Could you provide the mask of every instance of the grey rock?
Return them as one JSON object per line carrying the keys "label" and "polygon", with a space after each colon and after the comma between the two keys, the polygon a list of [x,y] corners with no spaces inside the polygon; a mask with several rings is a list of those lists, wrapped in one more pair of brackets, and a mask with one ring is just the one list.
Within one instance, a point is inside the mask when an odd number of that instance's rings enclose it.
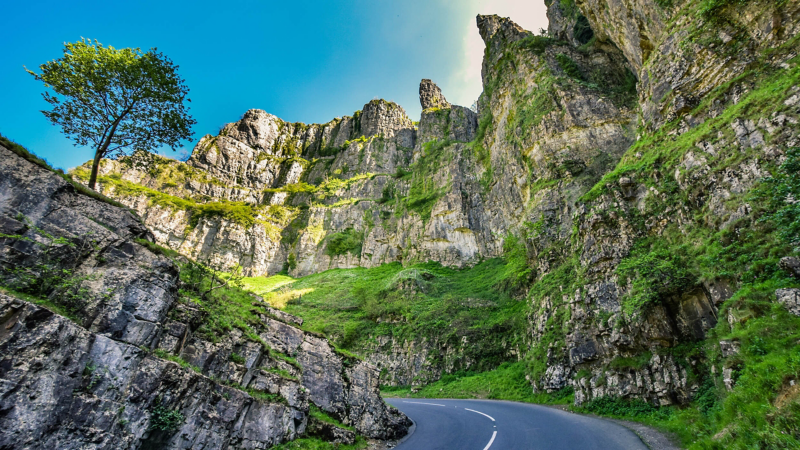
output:
{"label": "grey rock", "polygon": [[780,303],[791,313],[800,317],[800,289],[794,288],[783,288],[775,291],[776,299]]}
{"label": "grey rock", "polygon": [[424,79],[420,81],[419,91],[420,103],[423,110],[431,108],[450,108],[451,104],[446,99],[438,86],[429,79]]}
{"label": "grey rock", "polygon": [[725,358],[739,354],[740,348],[740,342],[735,340],[724,340],[719,342],[719,344],[722,356]]}
{"label": "grey rock", "polygon": [[782,257],[779,262],[779,267],[794,277],[800,279],[800,259],[793,257]]}
{"label": "grey rock", "polygon": [[342,428],[332,424],[315,419],[312,419],[307,427],[307,431],[310,436],[315,436],[320,438],[335,445],[351,445],[355,442],[356,436],[352,431]]}
{"label": "grey rock", "polygon": [[[26,238],[5,237],[0,240],[0,274],[4,283],[17,282],[14,267],[40,268],[43,262],[82,276],[86,294],[76,298],[54,294],[49,300],[72,312],[75,322],[40,307],[0,293],[0,376],[3,380],[0,406],[0,428],[16,431],[0,435],[0,447],[7,448],[210,448],[268,448],[303,434],[307,423],[309,402],[314,400],[367,437],[394,439],[406,434],[410,421],[379,398],[377,368],[363,361],[347,369],[326,340],[315,338],[288,324],[265,316],[258,333],[278,350],[296,355],[302,366],[295,367],[235,329],[217,342],[207,342],[192,332],[202,320],[197,309],[175,303],[179,275],[173,262],[132,241],[134,238],[153,238],[134,214],[122,208],[80,194],[61,177],[0,147],[0,226]],[[179,413],[177,428],[171,431],[150,429],[159,405]],[[203,374],[153,356],[152,347],[180,357]],[[44,254],[41,245],[28,245],[34,240],[58,242],[57,259]],[[219,383],[231,383],[270,395],[268,401]],[[300,322],[299,318],[275,310],[271,313],[290,323]],[[285,377],[261,369],[278,369]],[[235,352],[242,360],[231,361]]]}

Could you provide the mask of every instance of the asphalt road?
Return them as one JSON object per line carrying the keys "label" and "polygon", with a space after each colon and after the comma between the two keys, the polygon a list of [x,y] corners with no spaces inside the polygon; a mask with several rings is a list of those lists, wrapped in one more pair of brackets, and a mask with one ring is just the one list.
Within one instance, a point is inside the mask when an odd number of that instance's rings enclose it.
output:
{"label": "asphalt road", "polygon": [[538,405],[503,401],[481,400],[458,400],[389,398],[385,400],[400,410],[415,422],[416,428],[412,435],[395,448],[399,450],[519,450],[528,449],[611,450],[634,449],[647,450],[647,446],[630,430],[610,421],[584,416]]}

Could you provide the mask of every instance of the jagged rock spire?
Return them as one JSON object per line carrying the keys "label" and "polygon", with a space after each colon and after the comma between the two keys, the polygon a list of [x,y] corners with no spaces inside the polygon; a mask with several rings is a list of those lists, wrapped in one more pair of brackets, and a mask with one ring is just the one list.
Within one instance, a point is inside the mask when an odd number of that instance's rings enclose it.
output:
{"label": "jagged rock spire", "polygon": [[512,42],[531,35],[532,33],[524,29],[508,18],[503,18],[497,15],[477,15],[476,20],[480,35],[486,44],[496,36],[500,36],[504,41]]}
{"label": "jagged rock spire", "polygon": [[429,79],[422,79],[420,85],[419,91],[420,99],[420,103],[423,110],[431,108],[450,108],[451,104],[446,99],[438,86]]}

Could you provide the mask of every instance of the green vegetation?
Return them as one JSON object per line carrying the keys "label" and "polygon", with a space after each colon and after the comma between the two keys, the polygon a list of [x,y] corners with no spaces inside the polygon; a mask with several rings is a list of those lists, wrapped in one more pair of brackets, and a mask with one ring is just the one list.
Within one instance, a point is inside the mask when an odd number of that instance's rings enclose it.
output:
{"label": "green vegetation", "polygon": [[491,154],[484,141],[487,134],[491,132],[493,125],[493,116],[490,109],[480,115],[475,139],[467,145],[472,150],[473,158],[484,170],[480,180],[484,192],[488,191],[493,182],[493,169],[491,163]]}
{"label": "green vegetation", "polygon": [[629,316],[637,313],[649,305],[667,297],[685,292],[696,285],[697,279],[691,274],[686,262],[686,254],[673,246],[665,245],[665,240],[661,237],[653,237],[638,242],[630,254],[616,268],[622,282],[631,282],[631,289],[622,300],[623,309]]}
{"label": "green vegetation", "polygon": [[539,89],[529,91],[525,83],[516,83],[514,92],[515,108],[508,114],[506,126],[507,135],[510,141],[524,148],[530,139],[530,134],[542,121],[547,115],[559,108],[556,80],[548,67],[543,67],[535,79]]}
{"label": "green vegetation", "polygon": [[587,18],[581,14],[579,14],[574,26],[573,31],[573,36],[580,44],[584,45],[590,43],[594,37],[594,33],[590,26]]}
{"label": "green vegetation", "polygon": [[[150,206],[155,205],[173,210],[186,210],[190,215],[187,231],[197,226],[202,219],[220,217],[249,229],[257,223],[264,226],[268,235],[273,239],[280,240],[280,227],[292,220],[296,213],[294,209],[280,205],[258,206],[243,202],[218,201],[202,203],[171,195],[122,179],[117,173],[106,176],[99,176],[98,181],[107,189],[111,189],[116,197],[128,197],[143,196],[147,198]],[[72,175],[79,179],[86,180],[88,176],[87,170],[81,166],[72,171]]]}
{"label": "green vegetation", "polygon": [[631,400],[609,397],[599,397],[583,404],[579,407],[570,408],[577,412],[624,418],[645,418],[649,419],[658,418],[669,418],[671,413],[669,409],[656,407],[642,400]]}
{"label": "green vegetation", "polygon": [[772,221],[778,229],[778,236],[783,242],[796,245],[800,242],[800,201],[796,201],[800,198],[800,148],[796,147],[786,150],[786,161],[779,167],[774,176],[766,178],[755,192],[754,198],[758,201],[767,201],[766,211],[759,220],[762,222]]}
{"label": "green vegetation", "polygon": [[41,111],[53,124],[61,127],[64,134],[80,146],[92,145],[96,150],[87,187],[95,189],[100,160],[106,156],[123,153],[125,149],[150,150],[165,146],[175,149],[181,141],[192,137],[191,127],[197,122],[188,114],[188,108],[184,105],[189,91],[177,71],[178,67],[165,55],[154,48],[146,52],[136,48],[115,49],[83,38],[78,42],[64,44],[64,56],[39,66],[41,74],[25,69],[54,93],[44,93],[44,98],[52,107],[51,111]]}
{"label": "green vegetation", "polygon": [[318,420],[322,422],[330,424],[340,428],[346,429],[351,431],[355,431],[353,427],[344,424],[337,420],[321,409],[314,404],[310,404],[309,409],[310,417]]}
{"label": "green vegetation", "polygon": [[180,257],[181,255],[176,251],[159,245],[146,240],[145,239],[135,238],[134,241],[139,244],[147,248],[154,253],[163,255],[171,259],[175,259]]}
{"label": "green vegetation", "polygon": [[273,373],[280,376],[281,377],[290,380],[296,381],[300,380],[287,371],[286,370],[275,367],[271,368],[265,370],[268,372]]}
{"label": "green vegetation", "polygon": [[533,394],[530,383],[526,378],[526,368],[524,363],[518,362],[504,362],[494,370],[479,373],[461,372],[443,375],[440,380],[419,388],[414,391],[408,386],[392,387],[382,386],[382,394],[386,397],[437,398],[484,399],[510,400],[546,404],[565,404],[572,403],[574,395],[571,389],[566,389],[549,394],[545,393]]}
{"label": "green vegetation", "polygon": [[0,134],[0,144],[24,159],[43,168],[59,175],[66,181],[78,192],[100,201],[110,204],[128,211],[135,215],[135,211],[128,208],[124,205],[97,192],[73,180],[71,175],[63,173],[63,170],[54,168],[45,160],[37,156],[21,145]]}
{"label": "green vegetation", "polygon": [[[676,167],[687,152],[695,148],[698,142],[707,142],[713,145],[733,137],[730,124],[736,119],[743,120],[764,117],[791,111],[789,107],[782,102],[791,95],[789,90],[800,83],[800,58],[796,57],[790,60],[791,69],[776,68],[764,61],[752,63],[755,68],[712,90],[692,112],[695,116],[705,113],[715,102],[721,102],[727,106],[721,114],[709,117],[700,125],[671,137],[681,124],[677,121],[669,123],[654,132],[644,134],[625,154],[615,169],[607,174],[592,189],[582,196],[581,201],[590,202],[609,192],[622,176],[627,176],[650,187],[656,187],[654,180],[637,174],[648,174]],[[721,172],[749,157],[753,156],[752,152],[743,151],[736,154],[730,153],[721,154],[712,160],[714,172]],[[733,87],[746,82],[756,87],[745,95],[736,103],[729,103],[725,96]],[[785,45],[772,50],[764,59],[790,51],[797,42],[791,41]]]}
{"label": "green vegetation", "polygon": [[[35,249],[36,259],[35,263],[30,265],[3,265],[0,269],[4,281],[11,292],[25,294],[36,303],[46,306],[78,323],[83,315],[82,306],[85,299],[90,293],[84,282],[93,280],[95,276],[91,274],[80,275],[76,273],[80,260],[76,258],[70,262],[70,256],[82,254],[95,246],[98,242],[93,237],[94,232],[89,232],[80,238],[69,239],[62,236],[56,236],[37,226],[27,217],[19,213],[15,219],[25,225],[26,233],[12,235],[0,233],[0,241],[17,241],[29,244]],[[110,296],[112,291],[105,295]]]}
{"label": "green vegetation", "polygon": [[619,356],[612,360],[608,367],[618,370],[640,370],[646,367],[652,357],[652,353],[648,352],[632,357],[625,357]]}
{"label": "green vegetation", "polygon": [[329,256],[333,257],[343,255],[349,253],[355,256],[360,256],[363,242],[363,233],[358,232],[351,228],[347,228],[341,232],[330,233],[325,239],[326,243],[325,253]]}
{"label": "green vegetation", "polygon": [[[491,259],[468,269],[456,270],[431,262],[403,267],[399,262],[372,268],[336,269],[307,276],[289,284],[283,284],[285,277],[280,275],[273,291],[269,293],[262,287],[273,281],[253,279],[244,279],[245,287],[253,286],[274,306],[285,307],[285,311],[304,317],[304,329],[326,335],[341,349],[362,353],[377,335],[391,336],[397,339],[432,339],[441,345],[459,346],[462,336],[467,336],[470,344],[464,348],[463,360],[477,361],[476,370],[493,369],[507,359],[508,350],[521,335],[524,322],[525,303],[514,299],[514,289],[507,263],[501,259]],[[445,355],[432,352],[430,357],[439,360]]]}
{"label": "green vegetation", "polygon": [[[622,299],[625,312],[634,314],[699,286],[701,282],[724,282],[739,290],[720,307],[718,324],[707,333],[707,340],[689,345],[687,353],[679,348],[658,351],[670,353],[700,387],[688,407],[657,408],[640,402],[608,398],[595,399],[582,407],[583,411],[639,420],[674,432],[691,449],[797,448],[800,437],[800,403],[793,385],[800,370],[800,319],[775,302],[775,289],[800,286],[798,282],[780,269],[777,261],[783,256],[798,255],[797,240],[799,226],[796,202],[800,153],[796,148],[785,149],[780,167],[763,161],[760,149],[739,149],[731,128],[731,122],[781,114],[796,115],[784,102],[800,79],[796,56],[787,70],[755,64],[754,69],[713,91],[691,113],[702,117],[713,102],[726,102],[722,114],[709,115],[703,124],[672,136],[679,124],[671,123],[654,132],[645,134],[623,158],[619,165],[581,199],[589,204],[608,193],[623,174],[661,194],[645,200],[643,212],[615,210],[641,236],[616,271],[623,283],[627,281],[629,289]],[[702,199],[702,188],[680,188],[671,176],[655,178],[652,174],[676,173],[685,178],[693,173],[679,166],[684,155],[702,141],[714,144],[718,154],[709,156],[706,179],[758,159],[760,165],[771,172],[771,176],[759,182],[751,192],[733,197],[729,205],[748,203],[753,210],[734,221],[728,214],[721,215]],[[648,237],[645,218],[664,218],[683,207],[692,225],[667,224],[656,236]],[[609,365],[615,370],[637,370],[649,355],[616,359]],[[756,87],[734,104],[725,97],[731,88],[744,82]],[[743,349],[738,354],[723,358],[717,343],[722,340],[738,341]],[[732,370],[733,390],[727,391],[721,376],[723,369]],[[608,210],[599,212],[615,227]],[[791,51],[789,46],[771,50],[777,53]],[[692,211],[686,206],[701,204]]]}
{"label": "green vegetation", "polygon": [[315,199],[322,200],[326,198],[333,197],[357,183],[364,180],[372,179],[379,174],[367,173],[361,173],[346,179],[335,177],[326,178],[318,185],[311,185],[302,181],[297,183],[288,184],[279,188],[271,188],[263,190],[266,192],[284,192],[292,194],[304,193],[315,194]]}
{"label": "green vegetation", "polygon": [[583,76],[577,63],[568,56],[562,53],[556,54],[556,58],[562,70],[569,76],[577,80],[581,81],[583,80]]}
{"label": "green vegetation", "polygon": [[271,448],[278,450],[362,450],[367,448],[368,444],[364,438],[358,436],[355,444],[351,445],[333,444],[329,442],[326,442],[318,438],[305,437],[276,446]]}
{"label": "green vegetation", "polygon": [[423,144],[424,154],[410,168],[410,172],[400,172],[399,168],[396,178],[412,180],[408,196],[396,199],[395,208],[395,214],[399,216],[408,211],[414,212],[420,216],[425,223],[429,220],[434,206],[439,199],[449,190],[449,183],[442,185],[437,176],[452,157],[450,153],[452,142],[448,140],[435,140]]}
{"label": "green vegetation", "polygon": [[704,20],[716,24],[724,23],[726,19],[723,13],[729,7],[740,8],[751,2],[753,0],[703,0],[699,6],[699,13]]}
{"label": "green vegetation", "polygon": [[176,431],[184,421],[184,415],[177,410],[173,410],[166,407],[159,403],[157,403],[150,412],[150,421],[149,430],[172,432]]}
{"label": "green vegetation", "polygon": [[560,43],[559,41],[543,36],[532,35],[514,42],[509,46],[513,50],[524,49],[530,51],[535,54],[540,56],[544,54],[547,47]]}
{"label": "green vegetation", "polygon": [[182,358],[178,356],[169,353],[160,349],[153,350],[154,355],[162,359],[165,359],[174,362],[178,364],[183,368],[192,370],[198,373],[202,373],[201,369],[197,367],[190,364]]}

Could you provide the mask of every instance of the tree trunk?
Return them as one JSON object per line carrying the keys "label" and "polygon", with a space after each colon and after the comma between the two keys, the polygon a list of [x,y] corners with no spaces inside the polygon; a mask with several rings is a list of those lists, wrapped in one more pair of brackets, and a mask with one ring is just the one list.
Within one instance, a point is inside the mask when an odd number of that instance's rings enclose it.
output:
{"label": "tree trunk", "polygon": [[115,132],[118,125],[127,112],[123,114],[123,115],[116,119],[106,137],[101,145],[96,151],[95,158],[94,156],[92,167],[89,183],[89,188],[96,191],[96,183],[99,167],[100,160],[104,157],[110,145]]}
{"label": "tree trunk", "polygon": [[98,148],[94,157],[89,182],[89,188],[96,191],[96,182],[98,174],[100,161],[104,152],[104,149]]}

